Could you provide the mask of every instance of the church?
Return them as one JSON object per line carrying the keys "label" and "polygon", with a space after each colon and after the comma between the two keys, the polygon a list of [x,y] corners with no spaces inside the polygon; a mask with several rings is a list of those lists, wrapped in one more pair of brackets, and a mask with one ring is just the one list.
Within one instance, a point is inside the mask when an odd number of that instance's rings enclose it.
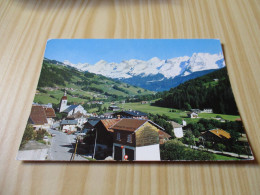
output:
{"label": "church", "polygon": [[61,98],[59,112],[68,113],[67,117],[68,116],[70,116],[77,113],[82,113],[80,114],[86,115],[87,113],[87,111],[80,105],[67,105],[67,100],[68,102],[66,92],[65,90],[63,97]]}

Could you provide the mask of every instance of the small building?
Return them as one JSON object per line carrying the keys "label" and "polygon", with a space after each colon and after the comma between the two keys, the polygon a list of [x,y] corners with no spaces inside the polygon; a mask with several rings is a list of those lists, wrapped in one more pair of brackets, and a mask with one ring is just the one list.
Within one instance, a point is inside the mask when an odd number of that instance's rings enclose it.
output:
{"label": "small building", "polygon": [[140,111],[133,110],[129,110],[127,111],[123,111],[115,113],[113,116],[116,117],[120,116],[120,118],[127,118],[142,119],[148,119],[148,114],[145,113]]}
{"label": "small building", "polygon": [[60,124],[61,130],[64,132],[68,131],[75,132],[77,131],[77,127],[78,121],[76,120],[62,120]]}
{"label": "small building", "polygon": [[210,108],[205,108],[207,109],[202,109],[204,110],[200,112],[202,113],[213,113],[213,110]]}
{"label": "small building", "polygon": [[87,122],[87,116],[79,112],[76,113],[72,115],[69,115],[67,118],[67,119],[72,120],[76,120],[78,122],[77,126],[81,128],[82,126],[83,128],[83,124]]}
{"label": "small building", "polygon": [[198,114],[194,112],[188,112],[187,115],[189,118],[198,118]]}
{"label": "small building", "polygon": [[222,129],[211,129],[213,130],[209,130],[203,133],[202,136],[206,141],[209,141],[213,143],[213,144],[218,143],[227,143],[227,141],[231,138],[230,134],[226,131]]}
{"label": "small building", "polygon": [[149,101],[141,101],[141,104],[149,104]]}
{"label": "small building", "polygon": [[176,138],[182,138],[183,136],[183,132],[182,125],[179,124],[173,121],[169,121],[172,125],[173,126],[173,130],[171,131],[173,131]]}
{"label": "small building", "polygon": [[98,120],[88,120],[85,124],[84,122],[83,129],[83,133],[88,133],[86,132],[93,131],[95,127],[95,126],[100,120],[101,119],[96,119]]}
{"label": "small building", "polygon": [[48,124],[52,126],[54,122],[54,119],[56,116],[54,109],[52,108],[46,107],[48,108],[44,108],[44,109],[46,116]]}
{"label": "small building", "polygon": [[41,106],[37,106],[33,105],[31,109],[31,111],[28,121],[29,124],[32,124],[34,129],[36,130],[43,129],[47,129],[49,127],[45,111],[43,107]]}
{"label": "small building", "polygon": [[153,161],[160,160],[160,150],[159,145],[160,141],[160,137],[163,139],[162,142],[167,138],[165,135],[170,136],[164,132],[164,129],[150,120],[130,119],[122,119],[117,123],[110,128],[114,130],[113,147],[113,160],[123,160],[125,155],[127,155],[129,160],[134,160],[147,161],[151,160]]}
{"label": "small building", "polygon": [[108,110],[115,111],[119,111],[120,109],[118,106],[112,105],[110,106],[109,106]]}

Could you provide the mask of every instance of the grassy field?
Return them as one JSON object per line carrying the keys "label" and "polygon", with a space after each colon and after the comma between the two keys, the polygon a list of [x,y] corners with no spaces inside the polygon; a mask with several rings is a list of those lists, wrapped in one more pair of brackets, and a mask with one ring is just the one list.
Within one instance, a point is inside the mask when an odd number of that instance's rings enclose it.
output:
{"label": "grassy field", "polygon": [[217,154],[212,154],[215,156],[216,160],[241,160],[239,159],[234,157],[230,157]]}
{"label": "grassy field", "polygon": [[[213,114],[203,113],[199,114],[199,116],[200,118],[195,119],[187,118],[187,113],[188,112],[175,109],[173,110],[176,110],[176,112],[169,112],[173,109],[170,108],[167,108],[155,106],[151,106],[150,104],[142,104],[139,102],[137,103],[130,103],[120,104],[116,105],[118,106],[123,110],[129,110],[129,109],[141,111],[147,113],[158,114],[163,115],[163,114],[171,118],[178,118],[183,119],[187,122],[189,123],[192,122],[196,122],[201,118],[211,119],[212,118],[216,118],[216,116],[221,116],[223,119],[233,121],[238,118],[239,118],[239,116],[231,115],[216,114],[212,113]],[[96,108],[92,108],[94,109],[90,109],[89,112],[97,112],[98,109]],[[109,103],[105,103],[102,107],[109,107],[110,104]]]}
{"label": "grassy field", "polygon": [[208,119],[212,118],[216,118],[216,116],[221,116],[223,119],[231,121],[235,121],[238,117],[239,118],[241,117],[237,115],[226,115],[222,114],[208,113],[201,113],[200,112],[199,117]]}

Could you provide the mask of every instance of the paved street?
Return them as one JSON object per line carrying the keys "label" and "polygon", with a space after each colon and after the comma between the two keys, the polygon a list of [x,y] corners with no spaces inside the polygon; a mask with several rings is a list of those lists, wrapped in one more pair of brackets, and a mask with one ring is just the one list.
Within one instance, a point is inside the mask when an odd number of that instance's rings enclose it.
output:
{"label": "paved street", "polygon": [[[68,135],[62,132],[54,130],[50,130],[48,131],[52,134],[56,134],[56,136],[51,138],[53,139],[51,141],[51,146],[48,152],[48,160],[61,160],[70,161],[72,155],[74,151],[74,149],[72,145],[72,143],[75,143],[75,135]],[[74,160],[88,160],[76,154]]]}

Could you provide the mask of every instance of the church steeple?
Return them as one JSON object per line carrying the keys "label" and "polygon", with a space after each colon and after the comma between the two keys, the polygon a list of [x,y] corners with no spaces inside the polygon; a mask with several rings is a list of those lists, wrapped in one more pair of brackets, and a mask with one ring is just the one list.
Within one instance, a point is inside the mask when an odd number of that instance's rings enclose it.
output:
{"label": "church steeple", "polygon": [[67,110],[68,105],[67,107],[67,100],[66,89],[63,96],[61,99],[60,103],[60,107],[59,112],[63,112],[66,108]]}

